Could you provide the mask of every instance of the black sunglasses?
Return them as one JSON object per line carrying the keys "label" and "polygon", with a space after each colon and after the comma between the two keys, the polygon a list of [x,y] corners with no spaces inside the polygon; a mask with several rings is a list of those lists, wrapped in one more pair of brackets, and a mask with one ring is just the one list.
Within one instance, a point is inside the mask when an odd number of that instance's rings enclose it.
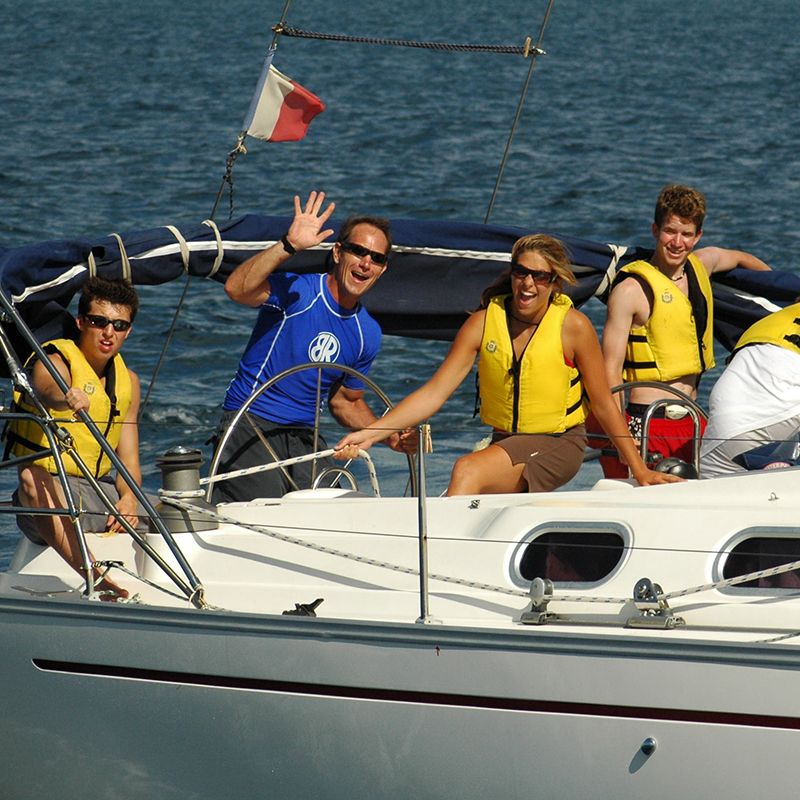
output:
{"label": "black sunglasses", "polygon": [[531,270],[515,262],[511,262],[511,274],[516,277],[522,279],[528,276],[532,278],[535,283],[545,285],[553,283],[557,277],[556,273],[543,270]]}
{"label": "black sunglasses", "polygon": [[348,241],[340,242],[341,249],[354,255],[359,258],[363,258],[369,256],[374,264],[381,266],[386,265],[388,258],[387,254],[371,250],[361,245]]}
{"label": "black sunglasses", "polygon": [[129,330],[132,324],[132,321],[121,319],[111,319],[101,315],[85,314],[82,317],[94,328],[102,329],[111,324],[115,332],[123,332]]}

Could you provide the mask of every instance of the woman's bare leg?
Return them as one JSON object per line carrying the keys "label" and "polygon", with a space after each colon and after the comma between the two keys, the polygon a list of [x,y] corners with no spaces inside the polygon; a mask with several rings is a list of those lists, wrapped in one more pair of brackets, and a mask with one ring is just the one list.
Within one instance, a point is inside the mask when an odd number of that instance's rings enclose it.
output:
{"label": "woman's bare leg", "polygon": [[484,493],[506,493],[521,492],[527,490],[527,484],[523,477],[524,463],[513,465],[507,451],[495,445],[490,445],[486,448],[460,457],[454,464],[447,492],[447,496]]}

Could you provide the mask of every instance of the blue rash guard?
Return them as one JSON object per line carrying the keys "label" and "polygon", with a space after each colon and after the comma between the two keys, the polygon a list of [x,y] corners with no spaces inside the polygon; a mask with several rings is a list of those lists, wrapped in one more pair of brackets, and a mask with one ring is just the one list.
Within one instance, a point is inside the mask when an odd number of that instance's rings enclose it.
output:
{"label": "blue rash guard", "polygon": [[[343,308],[334,299],[327,286],[327,275],[278,272],[269,276],[271,294],[260,309],[254,329],[225,397],[224,410],[237,411],[255,389],[285,369],[307,362],[334,362],[352,367],[366,375],[380,347],[381,331],[377,323],[359,303],[354,309]],[[314,426],[318,371],[309,369],[282,379],[257,399],[250,409],[255,415],[279,424]],[[323,370],[321,402],[325,406],[330,385],[342,377],[342,372]],[[345,376],[344,385],[352,389],[363,389],[363,383],[352,376]]]}

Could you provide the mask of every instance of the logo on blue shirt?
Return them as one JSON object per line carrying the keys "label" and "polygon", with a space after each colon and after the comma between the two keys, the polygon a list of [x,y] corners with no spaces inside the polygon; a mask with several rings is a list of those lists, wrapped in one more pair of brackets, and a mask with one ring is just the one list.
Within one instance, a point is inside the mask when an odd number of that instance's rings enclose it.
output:
{"label": "logo on blue shirt", "polygon": [[340,343],[336,336],[329,332],[320,332],[311,342],[309,346],[308,353],[309,361],[316,362],[335,362],[340,351]]}

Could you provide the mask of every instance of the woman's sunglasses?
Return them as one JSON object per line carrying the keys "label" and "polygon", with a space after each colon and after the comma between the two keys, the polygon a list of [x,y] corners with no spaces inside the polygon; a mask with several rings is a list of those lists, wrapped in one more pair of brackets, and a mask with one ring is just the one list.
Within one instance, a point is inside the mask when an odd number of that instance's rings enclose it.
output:
{"label": "woman's sunglasses", "polygon": [[556,273],[542,270],[531,270],[515,262],[511,262],[511,273],[515,278],[523,279],[529,276],[537,284],[545,285],[553,283],[557,277]]}
{"label": "woman's sunglasses", "polygon": [[129,330],[132,324],[132,321],[121,319],[111,319],[101,315],[85,314],[82,317],[88,322],[91,327],[99,329],[103,329],[110,324],[116,332],[123,332]]}

